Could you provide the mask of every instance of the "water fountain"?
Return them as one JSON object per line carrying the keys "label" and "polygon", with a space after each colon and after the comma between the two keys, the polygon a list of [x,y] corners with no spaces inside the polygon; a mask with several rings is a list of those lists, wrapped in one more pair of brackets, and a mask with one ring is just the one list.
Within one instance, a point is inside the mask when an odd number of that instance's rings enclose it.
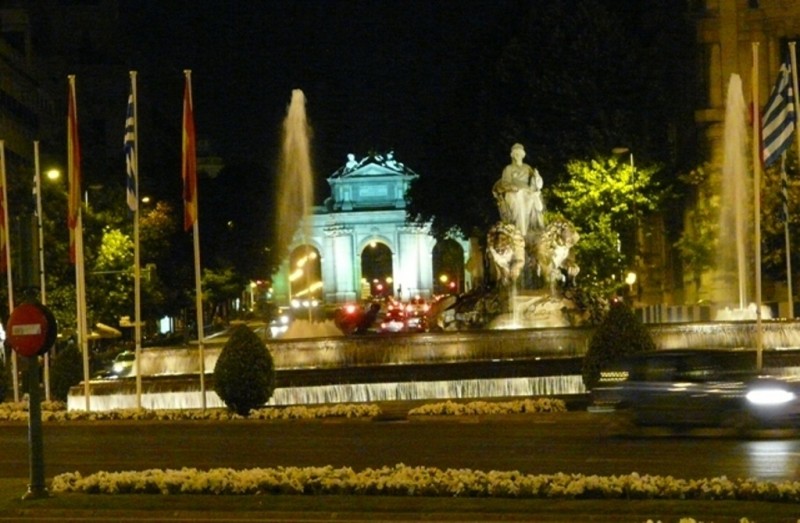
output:
{"label": "water fountain", "polygon": [[[729,81],[724,122],[724,157],[721,182],[720,219],[720,234],[717,255],[717,269],[715,285],[715,299],[716,303],[731,304],[719,310],[716,319],[722,321],[755,320],[757,309],[755,304],[748,304],[749,283],[748,272],[752,258],[746,250],[753,243],[750,228],[752,209],[750,204],[752,197],[751,184],[748,169],[747,107],[744,100],[741,78],[736,74],[732,74]],[[762,318],[771,318],[770,308],[762,306]]]}
{"label": "water fountain", "polygon": [[[312,211],[314,196],[314,181],[310,150],[310,128],[305,111],[306,99],[302,90],[294,89],[283,125],[283,134],[278,173],[277,196],[277,220],[275,249],[279,252],[285,252],[294,239],[299,226]],[[308,237],[307,231],[299,230],[300,237]]]}
{"label": "water fountain", "polygon": [[[580,375],[580,365],[593,331],[590,327],[536,324],[537,328],[524,328],[525,323],[545,321],[528,308],[509,313],[515,328],[500,330],[473,330],[416,334],[342,336],[310,321],[298,320],[290,337],[266,342],[276,365],[278,386],[270,403],[276,405],[342,402],[576,394],[585,392]],[[200,408],[197,350],[182,347],[143,349],[140,363],[143,387],[142,404],[145,408]],[[310,209],[313,181],[303,92],[294,90],[287,113],[282,168],[280,215],[295,225],[281,225],[281,240],[288,246],[294,237],[288,235]],[[650,329],[658,348],[702,348],[738,349],[755,347],[756,332],[752,321],[656,325]],[[766,363],[781,360],[781,367],[799,368],[797,351],[780,350],[800,348],[800,329],[791,324],[768,322],[762,329]],[[135,380],[131,376],[122,379],[92,381],[92,410],[136,407]],[[507,245],[493,244],[509,275],[519,268],[513,257],[525,256],[524,237],[509,231],[507,222],[498,228]],[[555,246],[538,262],[553,275],[578,270],[569,264],[569,252]],[[554,245],[574,245],[578,234],[565,222],[545,225],[543,235],[551,234]],[[543,302],[562,303],[548,298],[552,288],[544,290],[545,296],[509,292],[518,307],[524,299],[538,306]],[[212,373],[222,346],[207,345],[204,355],[206,371]],[[84,409],[83,386],[72,388],[68,402],[69,409]],[[223,406],[209,384],[205,395],[208,407]]]}

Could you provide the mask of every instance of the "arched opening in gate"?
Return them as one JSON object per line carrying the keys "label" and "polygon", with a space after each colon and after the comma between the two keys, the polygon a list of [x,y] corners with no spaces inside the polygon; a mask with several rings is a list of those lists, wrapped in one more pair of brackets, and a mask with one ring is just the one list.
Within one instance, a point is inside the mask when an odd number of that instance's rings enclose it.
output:
{"label": "arched opening in gate", "polygon": [[290,253],[289,260],[290,264],[289,283],[289,299],[293,307],[313,307],[321,301],[323,286],[321,278],[321,259],[319,251],[312,245],[305,244],[297,247]]}
{"label": "arched opening in gate", "polygon": [[461,245],[456,241],[452,239],[445,239],[437,242],[432,251],[432,261],[434,284],[434,294],[440,295],[451,294],[458,294],[464,291],[464,251]]}
{"label": "arched opening in gate", "polygon": [[394,293],[392,252],[386,244],[376,241],[372,241],[361,251],[361,264],[362,284],[365,288],[369,286],[369,293],[371,298],[385,298],[393,295]]}

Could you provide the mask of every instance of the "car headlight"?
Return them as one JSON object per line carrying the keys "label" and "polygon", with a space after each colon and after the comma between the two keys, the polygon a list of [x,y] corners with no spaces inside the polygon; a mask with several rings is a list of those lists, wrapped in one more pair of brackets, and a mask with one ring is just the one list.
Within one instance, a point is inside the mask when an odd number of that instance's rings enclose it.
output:
{"label": "car headlight", "polygon": [[768,388],[760,388],[749,391],[746,395],[746,399],[751,403],[755,405],[779,405],[787,403],[794,400],[796,396],[793,392],[777,387],[770,387]]}

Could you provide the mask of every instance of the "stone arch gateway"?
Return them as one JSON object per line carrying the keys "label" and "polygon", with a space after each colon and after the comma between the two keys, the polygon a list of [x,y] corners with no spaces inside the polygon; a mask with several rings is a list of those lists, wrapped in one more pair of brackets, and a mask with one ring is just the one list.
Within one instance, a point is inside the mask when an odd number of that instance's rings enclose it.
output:
{"label": "stone arch gateway", "polygon": [[[430,233],[430,225],[409,223],[406,219],[406,193],[410,184],[419,175],[395,159],[393,152],[385,154],[371,154],[358,161],[353,154],[348,155],[348,162],[327,179],[332,194],[322,205],[315,207],[313,212],[299,228],[290,247],[290,252],[304,244],[312,245],[320,254],[321,282],[321,297],[326,304],[353,302],[362,299],[362,253],[372,244],[383,244],[391,253],[391,275],[394,294],[404,300],[417,296],[428,298],[434,294],[433,252],[436,241]],[[287,258],[273,278],[274,299],[280,304],[288,303],[290,290],[289,277],[292,269]],[[465,257],[469,252],[468,243],[457,238]],[[469,283],[469,274],[462,277]],[[305,239],[300,231],[307,231]]]}

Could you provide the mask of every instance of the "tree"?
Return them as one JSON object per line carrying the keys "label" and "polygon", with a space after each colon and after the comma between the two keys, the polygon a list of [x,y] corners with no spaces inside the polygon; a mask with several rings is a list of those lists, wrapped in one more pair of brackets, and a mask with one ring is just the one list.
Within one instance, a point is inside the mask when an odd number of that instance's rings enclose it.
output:
{"label": "tree", "polygon": [[57,353],[52,359],[50,372],[51,388],[51,394],[54,399],[66,402],[70,388],[80,383],[83,379],[83,369],[82,354],[75,343],[68,345]]}
{"label": "tree", "polygon": [[211,311],[212,317],[226,318],[228,313],[228,304],[233,300],[240,297],[246,282],[236,273],[232,267],[227,267],[219,270],[204,268],[202,278],[202,286],[204,293],[204,301],[208,304]]}
{"label": "tree", "polygon": [[140,259],[142,274],[142,314],[145,319],[161,317],[165,315],[179,315],[182,309],[192,303],[185,290],[193,287],[193,265],[190,261],[191,255],[190,243],[181,229],[173,206],[164,201],[158,201],[154,207],[140,210]]}
{"label": "tree", "polygon": [[214,370],[214,388],[216,392],[229,409],[246,417],[251,410],[263,406],[271,397],[275,387],[275,371],[272,356],[258,336],[247,325],[237,325],[232,330],[230,338],[223,347]]}
{"label": "tree", "polygon": [[[761,189],[762,205],[761,227],[762,237],[762,261],[764,270],[774,281],[785,281],[787,276],[786,249],[786,243],[784,221],[785,215],[783,207],[781,172],[780,161],[769,168],[764,170]],[[800,241],[799,227],[800,221],[800,187],[797,183],[799,167],[793,146],[787,154],[786,170],[787,174],[787,199],[790,240],[790,245],[792,253],[796,252]],[[800,258],[793,256],[791,260],[793,271],[800,267]]]}
{"label": "tree", "polygon": [[578,228],[581,238],[575,249],[583,280],[596,288],[611,290],[620,280],[615,280],[625,269],[635,266],[635,234],[644,214],[656,210],[666,193],[654,179],[654,175],[660,170],[660,166],[634,166],[616,156],[585,161],[573,160],[567,164],[568,180],[552,187],[552,194],[556,197],[565,217]]}
{"label": "tree", "polygon": [[92,320],[112,325],[118,324],[120,317],[124,315],[130,315],[133,301],[133,240],[119,229],[111,228],[106,228],[87,279],[88,302],[92,313]]}
{"label": "tree", "polygon": [[692,170],[688,173],[679,177],[681,181],[694,189],[695,196],[693,204],[687,212],[686,226],[679,239],[675,244],[684,266],[691,274],[695,285],[696,295],[700,296],[703,274],[715,266],[715,259],[719,238],[720,198],[717,191],[713,190],[707,164]]}
{"label": "tree", "polygon": [[655,350],[656,346],[650,334],[640,320],[623,301],[613,301],[604,320],[597,328],[590,340],[588,348],[583,360],[582,373],[583,383],[588,390],[592,388],[600,381],[601,371],[607,363],[611,362],[620,357],[636,353]]}

